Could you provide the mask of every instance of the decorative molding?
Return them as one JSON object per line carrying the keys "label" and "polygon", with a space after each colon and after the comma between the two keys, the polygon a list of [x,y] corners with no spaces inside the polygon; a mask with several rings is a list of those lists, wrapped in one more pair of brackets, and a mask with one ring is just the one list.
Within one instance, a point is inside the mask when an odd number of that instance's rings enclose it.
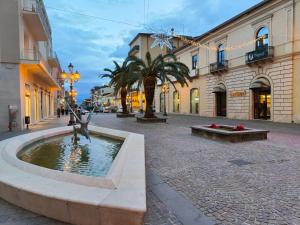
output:
{"label": "decorative molding", "polygon": [[270,14],[265,16],[261,18],[260,18],[253,22],[252,23],[251,25],[254,27],[258,26],[256,25],[263,22],[264,22],[268,20],[268,21],[272,21],[271,20],[273,16],[273,14]]}
{"label": "decorative molding", "polygon": [[224,35],[215,39],[214,41],[215,43],[219,43],[222,42],[227,41],[228,37],[228,34]]}

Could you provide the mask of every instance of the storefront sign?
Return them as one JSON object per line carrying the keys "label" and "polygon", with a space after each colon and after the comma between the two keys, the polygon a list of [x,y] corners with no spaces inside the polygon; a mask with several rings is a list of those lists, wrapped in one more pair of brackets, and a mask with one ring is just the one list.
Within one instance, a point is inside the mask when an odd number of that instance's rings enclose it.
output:
{"label": "storefront sign", "polygon": [[247,94],[247,92],[245,91],[232,91],[230,94],[231,97],[245,97]]}

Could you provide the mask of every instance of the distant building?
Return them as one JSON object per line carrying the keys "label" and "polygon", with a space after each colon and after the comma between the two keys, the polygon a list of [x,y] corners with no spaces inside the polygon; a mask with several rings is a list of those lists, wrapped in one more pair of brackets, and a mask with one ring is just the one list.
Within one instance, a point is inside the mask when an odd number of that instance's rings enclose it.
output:
{"label": "distant building", "polygon": [[[165,54],[171,52],[165,47],[162,49],[158,47],[152,48],[151,47],[153,43],[156,40],[151,36],[154,34],[150,33],[138,33],[133,39],[130,43],[130,50],[128,54],[139,58],[145,60],[146,54],[149,51],[153,59],[156,57],[160,54],[164,55]],[[141,110],[145,111],[146,106],[145,101],[144,87],[142,85],[139,90],[135,84],[132,88],[132,90],[129,94],[129,105],[131,104],[133,111],[141,111]],[[181,48],[184,44],[185,43],[178,38],[173,38],[172,43],[172,44],[175,50],[176,49]],[[185,38],[190,39],[190,36]],[[154,102],[154,105],[156,105],[156,102]]]}
{"label": "distant building", "polygon": [[36,124],[54,115],[56,110],[57,103],[57,98],[60,93],[61,87],[58,80],[61,70],[58,58],[54,52],[52,46],[52,36],[51,29],[43,2],[40,0],[1,0],[0,3],[0,105],[0,131],[4,131],[8,130],[9,118],[9,112],[8,107],[16,111],[14,122],[12,125],[19,130],[24,129],[25,125],[25,117],[30,117],[31,124]]}
{"label": "distant building", "polygon": [[92,102],[96,103],[100,106],[118,106],[119,104],[118,98],[114,93],[114,88],[111,87],[107,85],[102,85],[104,86],[95,86],[91,91],[91,98]]}

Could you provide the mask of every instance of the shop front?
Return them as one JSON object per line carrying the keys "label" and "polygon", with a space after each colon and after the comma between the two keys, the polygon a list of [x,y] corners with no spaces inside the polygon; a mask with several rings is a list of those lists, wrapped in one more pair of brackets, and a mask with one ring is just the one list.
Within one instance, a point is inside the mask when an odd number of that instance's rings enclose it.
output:
{"label": "shop front", "polygon": [[260,119],[267,120],[271,119],[271,87],[270,83],[267,79],[263,78],[261,78],[256,80],[251,84],[250,89],[252,90],[253,94],[253,103],[254,119]]}

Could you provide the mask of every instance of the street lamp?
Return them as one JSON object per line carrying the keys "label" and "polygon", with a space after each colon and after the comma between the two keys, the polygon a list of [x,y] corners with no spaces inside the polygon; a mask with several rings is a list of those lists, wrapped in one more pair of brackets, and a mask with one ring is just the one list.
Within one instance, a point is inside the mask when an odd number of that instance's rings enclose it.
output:
{"label": "street lamp", "polygon": [[[64,71],[62,72],[61,77],[63,81],[69,83],[70,85],[70,90],[69,94],[70,98],[70,105],[73,111],[76,111],[74,110],[75,104],[75,100],[78,94],[74,89],[74,84],[78,82],[80,78],[80,74],[77,70],[75,73],[73,71],[74,67],[71,62],[68,67],[69,71],[69,73],[67,73]],[[71,111],[70,116],[70,120],[68,125],[70,126],[75,124],[75,117],[73,113]]]}
{"label": "street lamp", "polygon": [[162,92],[164,95],[164,112],[163,116],[168,116],[166,109],[166,93],[168,88],[165,83],[164,85],[163,83],[162,88]]}

